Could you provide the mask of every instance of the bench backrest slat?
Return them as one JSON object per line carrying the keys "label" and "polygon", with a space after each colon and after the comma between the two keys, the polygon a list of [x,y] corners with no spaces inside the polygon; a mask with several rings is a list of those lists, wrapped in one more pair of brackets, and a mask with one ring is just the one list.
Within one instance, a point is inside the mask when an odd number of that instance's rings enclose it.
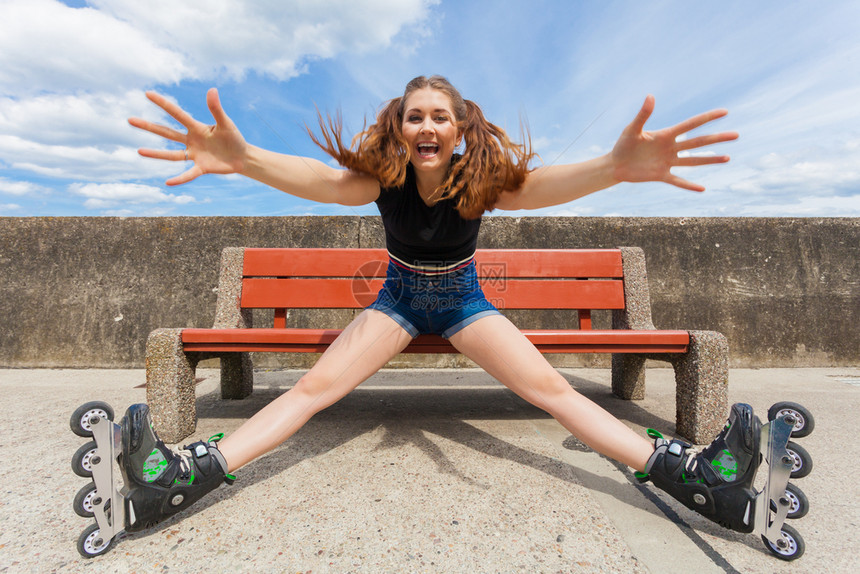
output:
{"label": "bench backrest slat", "polygon": [[[488,299],[500,309],[624,309],[623,275],[620,250],[479,250],[475,257],[479,280]],[[361,308],[369,305],[382,285],[388,262],[386,250],[346,249],[245,249],[241,307],[246,308],[278,309],[301,308]],[[277,311],[276,324],[283,323],[284,312]]]}
{"label": "bench backrest slat", "polygon": [[[389,254],[383,249],[313,249],[309,248],[279,249],[247,248],[245,252],[243,273],[244,277],[353,277],[359,274],[364,277],[385,277]],[[507,277],[527,278],[531,277],[550,278],[622,278],[623,274],[620,250],[589,250],[512,250],[508,249],[490,250],[477,250],[475,260],[479,276],[494,277],[502,270]]]}
{"label": "bench backrest slat", "polygon": [[[380,265],[367,265],[368,262],[376,261],[388,263],[388,255],[385,249],[313,249],[309,248],[277,249],[246,248],[244,256],[243,271],[244,277],[353,277],[361,268],[366,274]],[[381,270],[381,277],[385,277],[385,266]]]}

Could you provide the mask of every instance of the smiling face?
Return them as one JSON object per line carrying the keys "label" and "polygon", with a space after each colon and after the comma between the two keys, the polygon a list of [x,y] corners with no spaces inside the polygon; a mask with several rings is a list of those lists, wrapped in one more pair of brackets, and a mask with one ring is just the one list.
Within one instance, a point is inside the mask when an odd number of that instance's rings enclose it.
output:
{"label": "smiling face", "polygon": [[410,148],[411,161],[420,180],[432,176],[435,185],[440,185],[448,170],[455,148],[460,144],[461,132],[457,125],[457,119],[454,114],[451,99],[446,93],[432,88],[422,88],[414,91],[406,98],[402,122],[402,134]]}

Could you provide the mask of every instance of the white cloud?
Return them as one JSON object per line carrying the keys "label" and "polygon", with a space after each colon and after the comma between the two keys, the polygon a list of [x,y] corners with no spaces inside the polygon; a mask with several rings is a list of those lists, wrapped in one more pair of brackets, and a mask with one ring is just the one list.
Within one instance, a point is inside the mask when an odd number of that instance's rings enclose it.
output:
{"label": "white cloud", "polygon": [[361,52],[386,47],[403,27],[413,25],[425,17],[430,3],[426,0],[380,0],[357,2],[353,0],[281,1],[202,0],[178,3],[173,0],[153,0],[146,2],[131,0],[93,0],[92,5],[121,22],[128,22],[184,61],[194,77],[205,78],[225,73],[237,79],[243,78],[248,71],[255,71],[282,80],[298,75],[307,59],[328,58],[344,52]]}
{"label": "white cloud", "polygon": [[[838,196],[818,196],[802,197],[787,205],[781,206],[781,216],[792,216],[805,217],[837,214],[841,217],[860,217],[860,195],[842,197]],[[737,215],[748,216],[771,216],[773,212],[773,205],[742,205]]]}
{"label": "white cloud", "polygon": [[180,195],[167,194],[157,187],[139,184],[125,183],[99,184],[83,184],[77,183],[69,186],[69,191],[73,193],[87,198],[84,204],[88,209],[110,209],[125,205],[156,204],[165,203],[170,204],[183,205],[197,202],[194,197],[186,194]]}
{"label": "white cloud", "polygon": [[[435,0],[378,0],[356,3],[348,0],[302,1],[213,0],[181,2],[170,1],[92,0],[87,8],[72,8],[54,0],[3,0],[0,4],[0,165],[55,178],[101,182],[176,175],[183,167],[139,158],[136,147],[164,147],[163,139],[129,128],[126,117],[146,117],[165,123],[165,117],[142,96],[144,88],[190,80],[220,79],[225,75],[238,80],[252,72],[282,80],[298,75],[311,60],[386,47],[398,33],[422,20]],[[90,197],[89,207],[110,200]]]}
{"label": "white cloud", "polygon": [[174,83],[189,75],[188,67],[170,49],[154,44],[146,31],[91,8],[75,9],[51,0],[9,0],[0,4],[0,94],[21,97],[46,92],[92,90],[112,91],[117,88],[159,83]]}
{"label": "white cloud", "polygon": [[43,187],[28,181],[16,181],[0,177],[0,193],[19,196],[24,196],[42,193],[46,191]]}
{"label": "white cloud", "polygon": [[0,204],[0,213],[13,211],[17,211],[21,209],[21,206],[17,204]]}
{"label": "white cloud", "polygon": [[146,86],[174,84],[186,79],[205,80],[227,75],[239,80],[252,71],[283,81],[299,74],[309,60],[334,57],[342,53],[362,53],[387,47],[404,28],[414,30],[438,0],[319,0],[315,1],[201,0],[182,2],[171,0],[92,0],[88,8],[72,8],[54,0],[4,0],[0,5],[0,95],[19,97],[47,92],[112,91]]}
{"label": "white cloud", "polygon": [[515,217],[536,217],[540,216],[553,217],[580,217],[601,216],[606,214],[596,212],[595,208],[588,206],[582,201],[575,201],[563,205],[537,209],[533,210],[519,210],[513,211],[495,210],[488,215],[492,216]]}
{"label": "white cloud", "polygon": [[761,157],[755,162],[749,162],[744,176],[729,185],[729,189],[753,195],[786,195],[805,205],[805,200],[810,197],[822,196],[826,197],[844,195],[857,194],[860,189],[860,158],[854,149],[854,142],[847,142],[837,146],[829,146],[825,149],[814,149],[800,150],[784,153],[771,152]]}
{"label": "white cloud", "polygon": [[140,157],[135,149],[124,147],[56,145],[42,144],[17,137],[0,135],[0,157],[13,168],[53,178],[98,181],[110,181],[124,179],[138,179],[143,175],[157,177],[166,177],[181,172],[182,168],[171,162],[160,162]]}
{"label": "white cloud", "polygon": [[0,134],[15,137],[40,144],[84,146],[159,145],[163,140],[148,133],[128,128],[127,117],[145,117],[165,123],[168,117],[146,99],[142,91],[133,90],[125,92],[109,93],[105,92],[89,93],[52,93],[23,98],[0,97]]}

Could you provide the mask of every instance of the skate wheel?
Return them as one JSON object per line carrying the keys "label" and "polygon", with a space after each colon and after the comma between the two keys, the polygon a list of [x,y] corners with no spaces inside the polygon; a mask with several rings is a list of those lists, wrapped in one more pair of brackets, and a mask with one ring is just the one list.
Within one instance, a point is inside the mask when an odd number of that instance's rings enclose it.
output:
{"label": "skate wheel", "polygon": [[[791,519],[799,519],[805,516],[809,510],[809,502],[804,492],[799,487],[789,482],[785,492],[785,496],[789,503],[789,509],[786,518]],[[771,501],[771,510],[776,513],[777,510],[776,505]]]}
{"label": "skate wheel", "polygon": [[790,474],[791,478],[801,478],[810,474],[813,468],[813,462],[811,457],[805,449],[796,443],[789,441],[786,447],[788,454],[793,459],[792,469]]}
{"label": "skate wheel", "polygon": [[106,403],[99,401],[93,401],[84,404],[77,408],[73,413],[70,420],[70,427],[73,433],[79,436],[88,438],[93,436],[91,419],[95,416],[112,421],[114,417],[113,409]]}
{"label": "skate wheel", "polygon": [[110,550],[114,538],[106,539],[101,536],[100,530],[97,524],[92,524],[83,531],[79,537],[77,544],[77,551],[85,558],[92,558],[104,554]]}
{"label": "skate wheel", "polygon": [[98,459],[98,450],[96,441],[90,441],[79,448],[74,454],[72,458],[71,465],[73,471],[76,475],[87,478],[91,477],[93,465],[97,463]]}
{"label": "skate wheel", "polygon": [[808,436],[814,429],[815,423],[811,412],[800,404],[786,401],[774,404],[768,411],[768,420],[773,421],[787,415],[792,416],[795,420],[791,434],[792,438],[800,438]]}
{"label": "skate wheel", "polygon": [[799,533],[792,527],[784,524],[781,528],[781,537],[777,544],[771,543],[763,534],[762,537],[763,542],[769,551],[781,560],[790,561],[796,560],[802,556],[805,550],[805,544]]}
{"label": "skate wheel", "polygon": [[94,516],[94,508],[97,501],[100,502],[96,491],[96,487],[94,483],[90,483],[81,488],[75,496],[73,502],[73,511],[79,516],[86,518],[90,518]]}

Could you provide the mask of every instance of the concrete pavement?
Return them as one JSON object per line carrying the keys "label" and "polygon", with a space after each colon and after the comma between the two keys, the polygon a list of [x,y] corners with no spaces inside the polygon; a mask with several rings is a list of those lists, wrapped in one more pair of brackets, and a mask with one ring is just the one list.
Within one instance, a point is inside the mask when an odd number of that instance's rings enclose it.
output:
{"label": "concrete pavement", "polygon": [[[126,536],[105,556],[86,562],[74,550],[78,534],[92,521],[73,514],[71,498],[87,481],[72,474],[68,461],[83,441],[68,430],[69,415],[81,403],[99,398],[113,405],[119,418],[129,404],[145,401],[143,370],[0,370],[0,457],[4,482],[0,514],[0,572],[237,572],[698,572],[856,572],[860,542],[860,489],[852,479],[860,469],[856,424],[860,403],[860,368],[731,370],[729,400],[751,403],[761,417],[776,400],[796,400],[814,411],[816,432],[801,441],[816,461],[813,474],[796,482],[811,499],[810,515],[793,523],[807,541],[803,558],[787,564],[768,554],[757,536],[729,532],[694,514],[652,487],[635,484],[630,471],[588,449],[543,412],[529,406],[479,370],[411,369],[382,371],[342,401],[317,416],[280,448],[240,470],[235,485],[221,488],[185,512],[149,530]],[[561,369],[576,388],[636,429],[655,428],[670,436],[674,429],[674,387],[671,369],[651,368],[645,401],[626,402],[610,396],[608,369]],[[218,399],[217,370],[201,370],[198,391],[199,424],[194,439],[232,430],[295,382],[301,371],[258,371],[254,395],[247,400],[225,402]]]}

